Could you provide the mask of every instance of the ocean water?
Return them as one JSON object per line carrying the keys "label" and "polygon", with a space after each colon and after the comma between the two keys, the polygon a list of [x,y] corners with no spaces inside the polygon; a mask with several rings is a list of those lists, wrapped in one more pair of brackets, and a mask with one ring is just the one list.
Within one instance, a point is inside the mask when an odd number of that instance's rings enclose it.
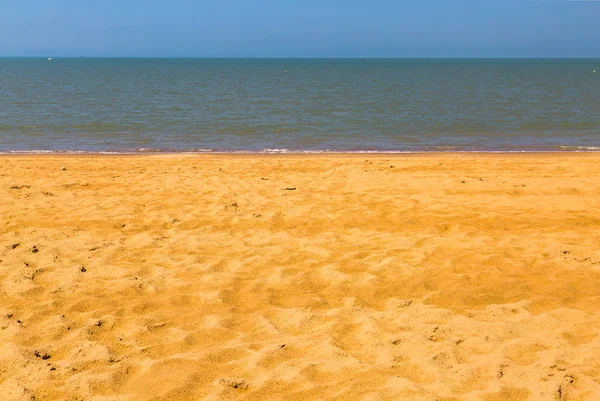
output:
{"label": "ocean water", "polygon": [[0,152],[85,151],[93,152],[218,151],[282,152],[325,151],[572,151],[600,150],[600,60],[449,60],[225,59],[144,59],[42,58],[36,59],[2,58],[0,62]]}

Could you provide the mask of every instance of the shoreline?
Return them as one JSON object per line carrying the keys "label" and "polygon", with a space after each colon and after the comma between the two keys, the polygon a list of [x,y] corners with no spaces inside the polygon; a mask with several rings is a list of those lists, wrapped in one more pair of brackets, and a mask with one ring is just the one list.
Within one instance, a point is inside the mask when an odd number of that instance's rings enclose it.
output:
{"label": "shoreline", "polygon": [[462,156],[466,155],[481,156],[492,156],[496,155],[500,156],[523,155],[596,155],[600,154],[600,150],[553,150],[543,151],[539,150],[515,151],[506,151],[501,150],[497,151],[391,151],[387,152],[381,151],[359,151],[355,152],[351,151],[346,152],[342,151],[317,151],[277,152],[228,151],[220,152],[107,152],[91,152],[83,151],[79,152],[61,151],[47,151],[40,152],[36,151],[28,152],[0,152],[0,157],[9,157],[13,156],[18,157],[26,156],[39,157],[58,157],[62,156],[75,157],[90,157],[100,156],[104,157],[135,156],[145,157],[154,156],[197,156],[201,157],[210,156],[217,156],[230,157],[241,156],[260,157],[264,156],[273,157],[284,157],[288,156],[301,157],[326,157],[333,156],[337,157],[344,156],[352,157],[375,156],[396,156],[400,157],[407,156]]}

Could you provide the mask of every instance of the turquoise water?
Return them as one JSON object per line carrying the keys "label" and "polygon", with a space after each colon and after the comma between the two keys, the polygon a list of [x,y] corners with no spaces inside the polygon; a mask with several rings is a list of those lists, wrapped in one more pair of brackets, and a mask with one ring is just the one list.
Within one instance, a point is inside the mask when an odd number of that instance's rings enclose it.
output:
{"label": "turquoise water", "polygon": [[20,59],[0,58],[0,152],[25,151],[90,151],[94,152],[209,151],[415,151],[480,150],[490,151],[600,150],[600,60],[428,60],[176,59]]}

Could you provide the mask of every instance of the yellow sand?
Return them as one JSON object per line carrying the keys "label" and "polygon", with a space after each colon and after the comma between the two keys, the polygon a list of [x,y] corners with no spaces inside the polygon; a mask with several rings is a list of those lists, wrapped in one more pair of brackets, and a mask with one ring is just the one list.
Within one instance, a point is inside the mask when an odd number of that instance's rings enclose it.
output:
{"label": "yellow sand", "polygon": [[5,400],[338,400],[599,400],[600,392],[600,155],[460,155],[400,156],[214,156],[0,157],[0,399]]}

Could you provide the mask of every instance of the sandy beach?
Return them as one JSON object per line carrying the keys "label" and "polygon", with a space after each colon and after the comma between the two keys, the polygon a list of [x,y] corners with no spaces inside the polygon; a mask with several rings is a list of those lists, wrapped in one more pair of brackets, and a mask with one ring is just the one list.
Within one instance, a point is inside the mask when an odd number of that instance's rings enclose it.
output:
{"label": "sandy beach", "polygon": [[0,398],[4,400],[122,401],[127,400],[596,400],[600,398],[600,154],[550,154],[310,155],[0,156]]}

